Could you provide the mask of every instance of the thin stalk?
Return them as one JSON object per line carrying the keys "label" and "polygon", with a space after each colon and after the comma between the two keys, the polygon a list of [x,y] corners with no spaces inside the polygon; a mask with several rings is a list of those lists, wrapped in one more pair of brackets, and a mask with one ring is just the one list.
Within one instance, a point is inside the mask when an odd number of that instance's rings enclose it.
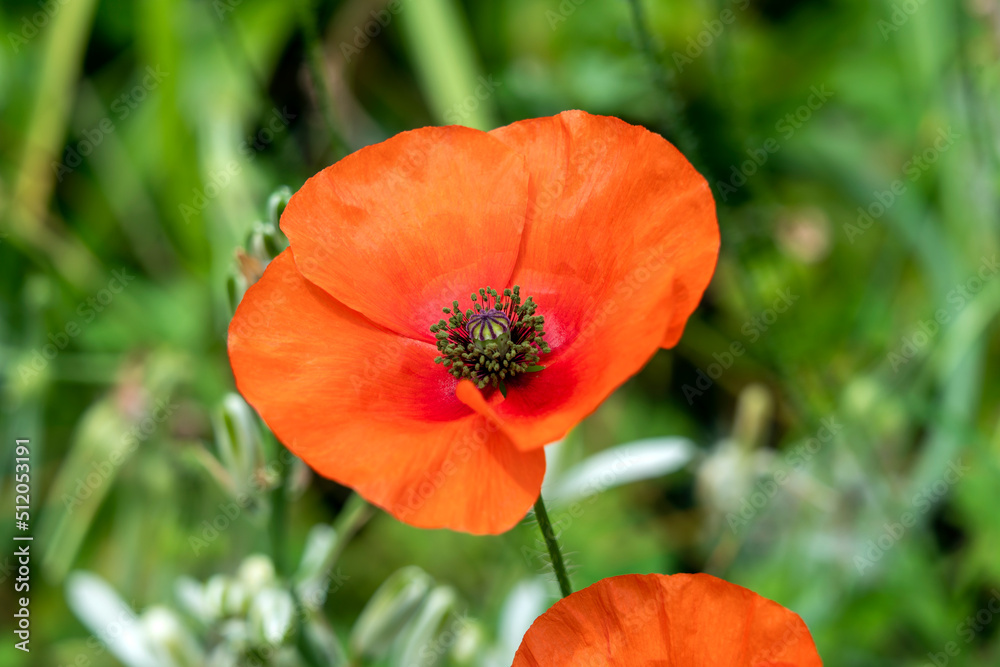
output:
{"label": "thin stalk", "polygon": [[540,494],[534,506],[535,515],[551,558],[551,562],[563,597],[567,597],[573,592],[562,554],[542,497]]}
{"label": "thin stalk", "polygon": [[279,481],[271,493],[271,513],[269,527],[272,551],[272,558],[276,569],[281,575],[286,576],[290,573],[286,547],[287,535],[287,526],[289,521],[288,498],[288,485],[292,467],[289,463],[281,466],[279,473]]}
{"label": "thin stalk", "polygon": [[694,134],[685,123],[683,106],[677,94],[674,75],[662,63],[648,26],[648,22],[641,0],[628,0],[640,49],[644,52],[650,66],[654,83],[661,89],[664,101],[667,125],[674,135],[675,143],[688,159],[697,164],[696,156],[697,146]]}
{"label": "thin stalk", "polygon": [[329,135],[330,140],[337,152],[342,152],[346,145],[339,134],[333,108],[333,98],[325,76],[324,57],[322,44],[314,21],[312,0],[297,0],[300,23],[305,41],[307,62],[314,85],[318,104]]}

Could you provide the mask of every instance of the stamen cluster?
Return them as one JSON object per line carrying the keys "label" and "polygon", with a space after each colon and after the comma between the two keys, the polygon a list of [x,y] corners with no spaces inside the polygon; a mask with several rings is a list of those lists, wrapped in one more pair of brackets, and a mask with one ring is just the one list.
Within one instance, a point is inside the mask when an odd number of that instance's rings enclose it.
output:
{"label": "stamen cluster", "polygon": [[529,296],[522,305],[519,285],[501,293],[489,287],[479,290],[479,295],[471,294],[473,308],[462,312],[458,301],[454,301],[452,307],[442,309],[449,319],[441,320],[429,329],[435,334],[440,355],[435,358],[435,363],[443,364],[455,378],[472,380],[480,389],[490,385],[506,393],[505,381],[521,373],[541,371],[544,367],[539,365],[540,355],[551,351],[544,339],[544,317],[535,314],[537,306]]}

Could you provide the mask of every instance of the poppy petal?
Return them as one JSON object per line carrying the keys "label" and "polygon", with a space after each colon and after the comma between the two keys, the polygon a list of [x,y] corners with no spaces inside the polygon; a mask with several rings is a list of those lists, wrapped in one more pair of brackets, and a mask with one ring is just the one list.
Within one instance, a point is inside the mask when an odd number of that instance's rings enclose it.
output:
{"label": "poppy petal", "polygon": [[501,287],[507,284],[516,260],[527,205],[528,177],[522,156],[486,133],[461,126],[425,128],[403,133],[353,153],[309,179],[291,199],[279,223],[290,240],[299,272],[338,300],[377,323],[414,339],[434,341],[428,327],[441,320],[441,309],[485,286]]}
{"label": "poppy petal", "polygon": [[[621,289],[652,289],[666,277],[662,267],[672,267],[672,288],[663,299],[673,314],[659,344],[671,348],[681,336],[686,321],[697,306],[713,274],[718,255],[719,235],[714,204],[707,182],[674,146],[658,135],[615,118],[591,115],[581,111],[568,111],[552,117],[521,121],[489,133],[523,154],[531,177],[530,203],[521,252],[512,282],[527,287],[535,273],[575,277],[584,288],[559,296],[559,304],[550,303],[550,308],[580,312],[588,308],[595,312],[621,301]],[[571,308],[563,308],[566,301],[576,302]],[[637,318],[648,314],[636,311]]]}
{"label": "poppy petal", "polygon": [[292,251],[287,249],[268,266],[262,278],[247,292],[229,328],[229,355],[238,388],[280,440],[321,475],[356,489],[359,494],[404,522],[422,528],[446,528],[479,534],[504,532],[521,520],[538,497],[545,468],[544,452],[521,453],[495,425],[467,407],[455,397],[456,381],[432,361],[437,350],[431,344],[402,336],[374,324],[298,274]]}
{"label": "poppy petal", "polygon": [[603,580],[555,603],[548,611],[537,619],[526,633],[511,667],[552,667],[584,665],[591,667],[623,667],[642,664],[663,667],[822,667],[808,628],[797,614],[746,589],[705,574],[651,575],[623,575]]}

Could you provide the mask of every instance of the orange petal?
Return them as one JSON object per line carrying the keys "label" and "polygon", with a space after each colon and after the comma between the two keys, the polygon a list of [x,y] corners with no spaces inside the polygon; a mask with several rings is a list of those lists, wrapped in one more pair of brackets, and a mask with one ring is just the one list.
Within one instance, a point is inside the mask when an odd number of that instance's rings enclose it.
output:
{"label": "orange petal", "polygon": [[746,589],[705,574],[681,574],[669,576],[654,574],[620,576],[603,580],[555,603],[526,633],[511,667],[552,667],[585,665],[589,667],[631,667],[635,665],[654,665],[658,667],[822,667],[807,626],[797,614]]}
{"label": "orange petal", "polygon": [[229,328],[229,354],[238,389],[288,448],[322,475],[350,487],[403,522],[423,528],[445,528],[479,534],[504,532],[522,519],[537,498],[545,468],[543,452],[521,453],[497,427],[461,403],[455,396],[456,381],[434,362],[435,346],[408,338],[375,325],[299,275],[291,250],[286,250],[268,266],[261,280],[248,290]]}
{"label": "orange petal", "polygon": [[527,204],[528,178],[522,156],[483,132],[460,126],[427,128],[401,133],[379,144],[362,148],[311,178],[290,200],[281,218],[281,229],[288,235],[300,273],[340,301],[379,324],[416,339],[434,341],[428,327],[442,319],[441,309],[483,287],[503,288],[507,283],[516,260]]}
{"label": "orange petal", "polygon": [[[489,133],[523,154],[531,177],[531,203],[517,267],[511,282],[527,288],[538,278],[549,285],[569,276],[580,282],[580,289],[558,296],[560,310],[567,301],[574,302],[569,310],[599,309],[623,300],[618,291],[629,286],[658,290],[657,284],[667,278],[665,267],[673,269],[671,289],[664,294],[662,306],[673,313],[659,343],[666,348],[675,345],[711,278],[718,257],[719,235],[714,204],[707,182],[671,144],[658,135],[615,118],[591,115],[581,111],[567,111],[553,117],[524,120]],[[645,317],[648,313],[636,312],[635,317]],[[535,295],[530,288],[522,292]]]}

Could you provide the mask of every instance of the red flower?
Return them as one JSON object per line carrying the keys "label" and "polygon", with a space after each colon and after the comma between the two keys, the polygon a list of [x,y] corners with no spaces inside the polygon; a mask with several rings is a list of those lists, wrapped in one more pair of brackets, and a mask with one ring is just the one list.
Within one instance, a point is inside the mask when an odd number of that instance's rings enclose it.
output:
{"label": "red flower", "polygon": [[746,589],[705,574],[681,574],[669,576],[655,575],[627,575],[606,579],[557,602],[533,623],[517,652],[512,667],[633,667],[641,665],[660,667],[818,667],[822,665],[806,624],[795,613]]}
{"label": "red flower", "polygon": [[673,146],[657,135],[615,119],[575,111],[517,123],[488,133],[457,126],[418,129],[358,151],[314,176],[293,196],[280,221],[291,247],[276,258],[242,300],[229,329],[229,355],[238,387],[283,443],[321,474],[346,485],[408,524],[483,533],[501,533],[519,521],[537,498],[545,466],[542,447],[562,437],[661,348],[674,345],[712,276],[720,241],[708,184]]}

